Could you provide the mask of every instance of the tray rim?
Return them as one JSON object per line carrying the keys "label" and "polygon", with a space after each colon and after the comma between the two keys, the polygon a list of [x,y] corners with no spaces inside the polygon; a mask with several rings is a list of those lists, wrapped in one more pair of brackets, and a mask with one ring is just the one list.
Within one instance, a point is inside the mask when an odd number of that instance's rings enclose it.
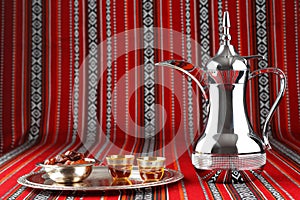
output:
{"label": "tray rim", "polygon": [[[167,172],[172,175],[171,176],[163,178],[162,180],[155,182],[145,183],[130,185],[105,186],[84,186],[80,187],[68,186],[59,186],[43,184],[35,182],[29,181],[27,178],[33,175],[39,174],[43,174],[46,172],[43,170],[37,172],[33,172],[20,176],[17,181],[20,184],[24,186],[37,189],[52,190],[57,190],[72,191],[76,190],[77,191],[104,191],[121,190],[136,189],[143,188],[160,186],[169,184],[174,183],[184,178],[184,176],[180,171],[172,170],[174,169],[164,168],[165,172]],[[97,168],[106,168],[108,167],[102,166],[97,166]]]}

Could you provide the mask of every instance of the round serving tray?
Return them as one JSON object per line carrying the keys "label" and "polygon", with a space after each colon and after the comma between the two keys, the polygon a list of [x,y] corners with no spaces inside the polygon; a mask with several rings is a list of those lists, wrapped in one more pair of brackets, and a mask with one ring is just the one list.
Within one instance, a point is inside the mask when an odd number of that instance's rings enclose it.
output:
{"label": "round serving tray", "polygon": [[114,182],[109,173],[107,167],[99,166],[95,166],[90,176],[86,179],[80,182],[76,183],[63,184],[54,182],[46,175],[44,171],[30,173],[22,176],[18,179],[18,183],[25,186],[33,188],[41,189],[58,190],[79,190],[84,191],[107,190],[113,190],[134,189],[148,187],[152,187],[157,186],[164,185],[176,182],[184,178],[181,172],[170,169],[166,169],[163,178],[159,181],[146,183],[141,180],[137,167],[133,168],[131,176],[129,178],[130,183],[128,182]]}

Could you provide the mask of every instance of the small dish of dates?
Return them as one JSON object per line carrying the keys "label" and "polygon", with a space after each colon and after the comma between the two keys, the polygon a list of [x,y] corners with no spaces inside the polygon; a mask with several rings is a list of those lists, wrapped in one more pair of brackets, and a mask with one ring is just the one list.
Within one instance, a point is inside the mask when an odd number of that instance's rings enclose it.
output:
{"label": "small dish of dates", "polygon": [[68,151],[63,154],[56,155],[56,156],[45,160],[43,163],[38,164],[38,166],[40,166],[44,168],[46,173],[49,177],[51,179],[56,182],[61,183],[72,183],[79,182],[83,180],[88,177],[91,173],[93,168],[93,165],[99,162],[94,159],[90,158],[85,158],[84,154],[74,151]]}

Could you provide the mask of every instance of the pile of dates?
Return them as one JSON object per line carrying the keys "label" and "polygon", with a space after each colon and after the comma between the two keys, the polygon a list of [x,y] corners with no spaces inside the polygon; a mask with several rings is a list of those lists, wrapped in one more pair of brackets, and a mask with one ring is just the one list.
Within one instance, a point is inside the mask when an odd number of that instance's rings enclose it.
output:
{"label": "pile of dates", "polygon": [[84,154],[75,151],[71,151],[69,150],[63,154],[57,155],[56,156],[46,160],[44,162],[45,165],[52,165],[61,164],[68,165],[81,164],[85,164],[90,162],[86,161],[85,162]]}

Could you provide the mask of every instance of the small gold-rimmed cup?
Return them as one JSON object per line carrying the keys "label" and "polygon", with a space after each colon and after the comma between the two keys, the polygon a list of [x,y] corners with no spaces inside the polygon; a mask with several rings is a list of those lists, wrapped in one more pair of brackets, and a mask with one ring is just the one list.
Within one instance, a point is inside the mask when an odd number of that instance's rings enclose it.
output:
{"label": "small gold-rimmed cup", "polygon": [[150,157],[146,156],[148,157],[141,157],[137,158],[137,160],[139,171],[141,177],[144,182],[153,182],[161,180],[164,174],[165,160],[166,160],[165,157]]}
{"label": "small gold-rimmed cup", "polygon": [[132,155],[110,155],[106,157],[107,162],[109,171],[114,181],[119,180],[119,181],[128,179],[131,174],[132,168],[133,168],[134,156]]}

